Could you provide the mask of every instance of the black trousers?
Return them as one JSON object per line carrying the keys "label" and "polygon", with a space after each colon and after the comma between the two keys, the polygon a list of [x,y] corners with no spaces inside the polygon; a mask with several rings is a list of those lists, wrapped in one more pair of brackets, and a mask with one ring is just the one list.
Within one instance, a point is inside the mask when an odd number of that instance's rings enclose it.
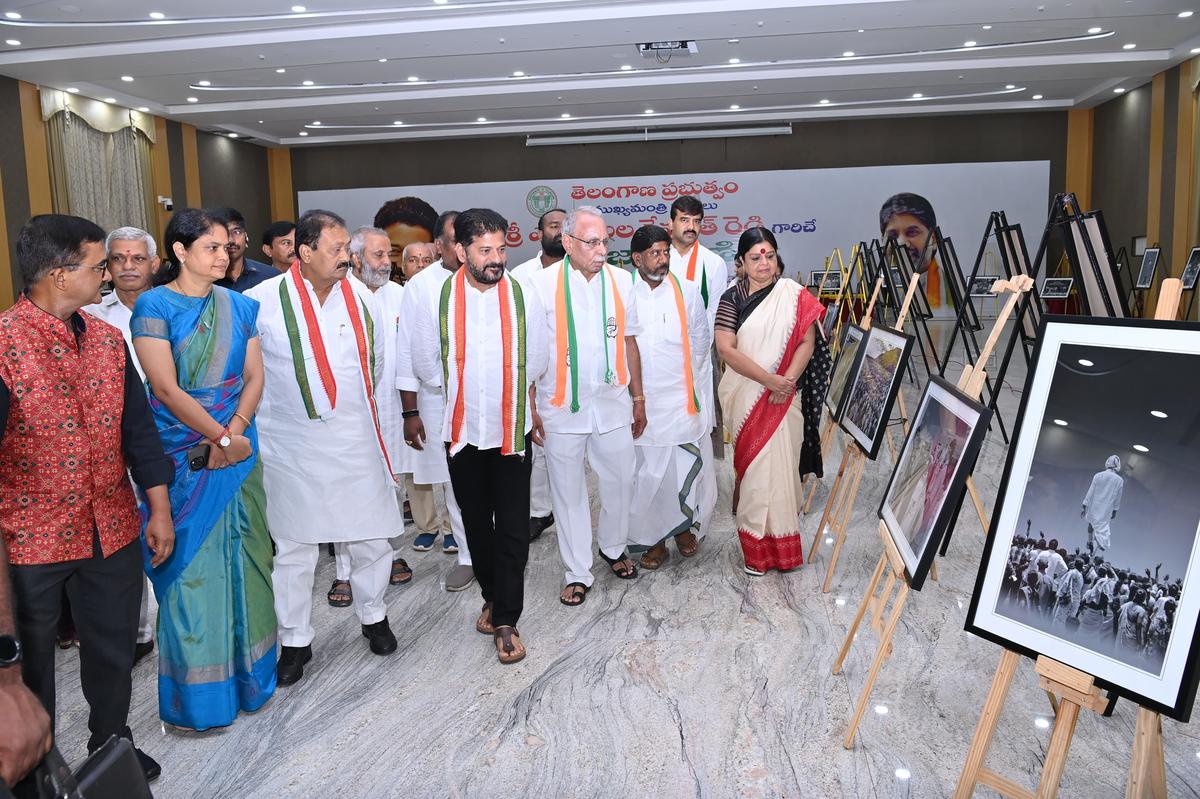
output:
{"label": "black trousers", "polygon": [[131,693],[131,678],[138,627],[142,586],[142,553],[137,539],[106,558],[102,557],[97,534],[92,558],[51,564],[9,566],[16,603],[17,633],[23,647],[22,674],[25,683],[44,705],[53,724],[55,716],[55,661],[57,629],[64,587],[68,596],[79,636],[80,679],[82,691],[90,707],[88,751],[98,748],[112,735],[131,738],[127,723]]}
{"label": "black trousers", "polygon": [[515,626],[523,609],[524,577],[529,547],[529,506],[532,451],[527,437],[525,455],[502,456],[499,448],[479,450],[469,445],[448,460],[451,483],[460,508],[475,573],[485,602],[492,602],[492,624]]}

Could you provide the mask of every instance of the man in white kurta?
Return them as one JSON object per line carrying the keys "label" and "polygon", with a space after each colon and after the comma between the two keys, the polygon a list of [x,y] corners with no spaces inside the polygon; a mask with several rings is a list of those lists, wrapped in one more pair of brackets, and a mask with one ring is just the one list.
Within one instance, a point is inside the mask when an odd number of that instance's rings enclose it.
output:
{"label": "man in white kurta", "polygon": [[[566,217],[565,211],[556,208],[546,212],[539,218],[538,227],[541,252],[532,258],[514,267],[509,274],[518,281],[526,291],[530,290],[530,281],[546,268],[561,261],[564,255],[562,227]],[[542,447],[534,443],[530,490],[530,509],[529,532],[531,541],[537,539],[554,521],[546,456]]]}
{"label": "man in white kurta", "polygon": [[[696,196],[686,195],[678,198],[671,205],[668,231],[671,237],[670,258],[670,271],[679,278],[697,284],[706,311],[709,342],[713,340],[717,306],[728,282],[728,270],[723,259],[699,243],[700,227],[704,217],[703,205]],[[713,354],[706,349],[706,354],[696,380],[702,412],[709,432],[715,428],[717,421],[713,374]],[[708,435],[701,443],[703,469],[699,479],[704,485],[704,491],[715,496],[717,489],[712,437]],[[705,533],[706,519],[700,533]]]}
{"label": "man in white kurta", "polygon": [[1088,549],[1093,552],[1097,547],[1103,551],[1111,546],[1111,520],[1115,519],[1122,499],[1124,480],[1120,475],[1121,462],[1119,456],[1113,455],[1107,459],[1105,470],[1094,475],[1082,503],[1081,515],[1088,523]]}
{"label": "man in white kurta", "polygon": [[[433,544],[417,545],[418,540],[434,538],[440,528],[444,539],[444,550],[457,553],[457,565],[444,577],[447,591],[464,591],[474,580],[471,557],[458,504],[455,498],[443,447],[439,446],[436,431],[444,410],[443,389],[440,375],[435,375],[428,381],[420,380],[412,368],[412,325],[401,324],[397,344],[396,386],[400,390],[405,426],[405,443],[411,449],[412,485],[406,483],[417,535],[413,548],[428,549]],[[459,267],[453,247],[453,225],[456,214],[447,211],[439,219],[439,239],[443,258],[420,271],[407,282],[401,305],[402,319],[416,319],[418,307],[436,315],[443,285]],[[434,485],[443,485],[449,525],[438,519],[433,493]],[[415,435],[408,435],[409,427],[420,430]],[[453,541],[453,547],[447,547],[447,538]]]}
{"label": "man in white kurta", "polygon": [[[402,475],[405,471],[404,462],[408,449],[403,443],[403,430],[399,393],[394,387],[394,371],[397,360],[396,351],[403,286],[391,281],[390,240],[382,229],[371,227],[361,227],[352,232],[350,246],[352,273],[350,279],[360,282],[372,295],[377,308],[375,334],[384,341],[384,363],[389,371],[380,381],[376,396],[376,407],[385,447],[388,454],[399,497],[403,501]],[[334,583],[327,596],[331,605],[346,606],[352,602],[352,589],[349,582],[350,561],[345,544],[335,544],[336,567]],[[393,557],[390,583],[394,585],[410,582],[413,573],[400,551],[401,528],[392,540]]]}
{"label": "man in white kurta", "polygon": [[[598,209],[582,206],[571,212],[564,226],[565,261],[543,270],[532,283],[546,312],[547,339],[551,344],[550,366],[536,385],[535,439],[544,436],[559,547],[566,574],[560,601],[571,607],[582,604],[593,582],[591,513],[584,468],[585,457],[598,479],[600,507],[598,538],[600,555],[609,563],[614,575],[626,580],[637,576],[636,566],[626,553],[632,492],[633,439],[645,428],[645,410],[636,337],[641,331],[629,272],[607,265],[606,225]],[[556,298],[563,296],[561,312]]]}
{"label": "man in white kurta", "polygon": [[701,478],[703,470],[702,441],[707,435],[706,420],[701,411],[697,382],[711,345],[703,301],[695,284],[669,273],[669,236],[661,227],[649,225],[636,230],[630,242],[635,269],[634,301],[642,327],[638,340],[646,405],[647,425],[642,435],[635,442],[634,496],[631,508],[630,534],[631,550],[647,548],[640,561],[642,568],[658,569],[668,557],[667,539],[674,537],[681,555],[694,556],[717,496]]}
{"label": "man in white kurta", "polygon": [[354,607],[373,652],[384,655],[396,651],[396,640],[388,625],[384,597],[390,575],[392,550],[388,539],[403,527],[391,469],[375,413],[374,398],[380,376],[387,372],[381,326],[373,297],[359,282],[349,280],[349,234],[340,218],[329,212],[309,211],[297,223],[297,262],[289,272],[268,280],[245,293],[260,303],[258,322],[265,371],[264,392],[258,411],[268,524],[277,548],[272,575],[282,652],[277,670],[279,684],[289,685],[303,677],[303,665],[312,658],[312,587],[321,542],[347,543]]}

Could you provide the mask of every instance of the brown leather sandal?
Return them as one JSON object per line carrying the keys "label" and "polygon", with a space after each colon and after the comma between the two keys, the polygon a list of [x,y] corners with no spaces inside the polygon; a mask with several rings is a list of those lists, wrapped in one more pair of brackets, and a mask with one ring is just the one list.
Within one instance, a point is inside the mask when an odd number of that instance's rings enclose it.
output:
{"label": "brown leather sandal", "polygon": [[495,628],[494,636],[498,657],[501,663],[507,665],[515,663],[525,658],[527,652],[520,639],[518,631],[513,626],[502,625]]}
{"label": "brown leather sandal", "polygon": [[684,557],[692,557],[696,555],[699,547],[699,541],[695,533],[691,531],[687,531],[675,536],[675,540],[680,554]]}
{"label": "brown leather sandal", "polygon": [[483,634],[492,635],[496,632],[491,620],[493,602],[484,602],[481,614],[477,620],[475,627],[478,632]]}
{"label": "brown leather sandal", "polygon": [[669,552],[666,547],[665,542],[661,542],[642,553],[638,564],[643,568],[649,570],[658,570],[669,558]]}

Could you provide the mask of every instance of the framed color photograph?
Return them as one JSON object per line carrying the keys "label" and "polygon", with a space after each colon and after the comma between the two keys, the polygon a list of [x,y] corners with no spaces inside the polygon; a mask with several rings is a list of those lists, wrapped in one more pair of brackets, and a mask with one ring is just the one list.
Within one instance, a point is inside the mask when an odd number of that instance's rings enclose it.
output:
{"label": "framed color photograph", "polygon": [[1150,288],[1153,284],[1157,267],[1160,257],[1160,248],[1155,247],[1146,249],[1142,257],[1142,263],[1135,283],[1134,288],[1141,290]]}
{"label": "framed color photograph", "polygon": [[856,370],[850,375],[840,419],[843,429],[859,444],[870,459],[874,459],[882,442],[914,340],[912,336],[878,325],[873,325],[866,333]]}
{"label": "framed color photograph", "polygon": [[851,323],[843,326],[843,334],[837,357],[830,380],[826,396],[826,404],[835,420],[840,418],[847,382],[857,370],[858,360],[861,355],[861,344],[867,332]]}
{"label": "framed color photograph", "polygon": [[1200,590],[1200,459],[1196,455],[1200,424],[1200,326],[1195,323],[1072,317],[1047,317],[1028,377],[968,615],[967,630],[1032,657],[1043,654],[1095,677],[1098,685],[1178,720],[1187,721],[1196,695]]}
{"label": "framed color photograph", "polygon": [[1040,294],[1043,300],[1051,300],[1068,299],[1074,282],[1073,278],[1046,278],[1043,282]]}
{"label": "framed color photograph", "polygon": [[1197,281],[1197,277],[1200,276],[1200,247],[1195,247],[1191,251],[1183,271],[1181,278],[1184,290],[1191,290],[1195,289]]}
{"label": "framed color photograph", "polygon": [[975,277],[970,286],[970,295],[973,297],[987,297],[992,296],[991,291],[993,284],[1000,279],[998,275],[983,275]]}
{"label": "framed color photograph", "polygon": [[879,512],[904,561],[910,588],[918,591],[923,585],[944,534],[952,525],[970,471],[973,467],[989,423],[991,411],[961,392],[945,379],[934,376],[928,385],[913,419],[913,423],[887,487]]}

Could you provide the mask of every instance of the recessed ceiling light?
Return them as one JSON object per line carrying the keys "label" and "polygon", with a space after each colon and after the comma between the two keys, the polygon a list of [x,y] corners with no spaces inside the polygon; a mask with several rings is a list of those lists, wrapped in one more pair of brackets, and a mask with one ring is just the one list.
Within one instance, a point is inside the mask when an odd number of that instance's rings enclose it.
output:
{"label": "recessed ceiling light", "polygon": [[521,70],[517,70],[512,73],[514,78],[515,77],[524,77],[525,73]]}
{"label": "recessed ceiling light", "polygon": [[264,124],[264,120],[258,120],[257,124]]}
{"label": "recessed ceiling light", "polygon": [[165,14],[157,11],[149,12],[149,16],[151,19],[160,20],[165,18]]}
{"label": "recessed ceiling light", "polygon": [[1151,410],[1151,415],[1157,418],[1164,419],[1168,418],[1168,414],[1160,410]]}
{"label": "recessed ceiling light", "polygon": [[386,58],[380,58],[376,60],[380,63],[385,63],[389,60]]}
{"label": "recessed ceiling light", "polygon": [[188,103],[196,103],[200,100],[196,97],[187,97],[186,99]]}
{"label": "recessed ceiling light", "polygon": [[629,71],[633,69],[631,65],[623,65],[619,68],[623,71]]}
{"label": "recessed ceiling light", "polygon": [[449,0],[434,0],[434,3],[439,5],[443,5],[447,4]]}
{"label": "recessed ceiling light", "polygon": [[1043,95],[1039,94],[1036,94],[1032,96],[1033,101],[1034,100],[1039,100],[1043,99]]}
{"label": "recessed ceiling light", "polygon": [[897,779],[902,780],[907,780],[911,778],[911,771],[905,768],[902,767],[895,769],[894,774]]}
{"label": "recessed ceiling light", "polygon": [[286,73],[286,69],[284,68],[278,68],[274,71],[278,74],[282,74]]}
{"label": "recessed ceiling light", "polygon": [[1113,89],[1114,94],[1115,93],[1120,94],[1126,92],[1125,88],[1121,87],[1117,87]]}
{"label": "recessed ceiling light", "polygon": [[923,97],[924,96],[923,94],[918,92],[919,93],[915,93],[911,96],[915,99],[919,99]]}
{"label": "recessed ceiling light", "polygon": [[865,29],[857,29],[857,32],[861,34],[861,33],[865,33]]}
{"label": "recessed ceiling light", "polygon": [[105,103],[113,104],[117,102],[116,98],[110,97],[102,98]]}
{"label": "recessed ceiling light", "polygon": [[572,116],[568,113],[564,113],[560,115],[560,118],[564,119],[568,119]]}
{"label": "recessed ceiling light", "polygon": [[410,82],[416,82],[420,80],[421,79],[417,76],[408,76],[407,81]]}
{"label": "recessed ceiling light", "polygon": [[982,29],[985,30],[990,30],[994,27],[993,26],[989,24],[984,24],[986,25],[982,25]]}
{"label": "recessed ceiling light", "polygon": [[198,81],[198,85],[201,86],[206,87],[211,86],[211,82],[207,80],[200,80],[202,81]]}
{"label": "recessed ceiling light", "polygon": [[842,57],[849,58],[854,56],[856,52],[852,51],[845,51],[842,53]]}
{"label": "recessed ceiling light", "polygon": [[1178,13],[1178,18],[1183,19],[1188,18],[1192,16],[1194,12],[1190,10],[1186,10]]}
{"label": "recessed ceiling light", "polygon": [[740,109],[740,105],[735,104],[730,106],[730,110],[738,110]]}
{"label": "recessed ceiling light", "polygon": [[1191,49],[1190,53],[1194,55],[1199,54],[1200,54],[1200,47],[1195,48]]}
{"label": "recessed ceiling light", "polygon": [[1094,366],[1094,362],[1090,360],[1086,359],[1080,359],[1076,362],[1080,365],[1086,367],[1090,367]]}
{"label": "recessed ceiling light", "polygon": [[819,102],[820,105],[826,105],[832,102],[828,99],[821,99]]}
{"label": "recessed ceiling light", "polygon": [[67,87],[66,91],[73,94],[78,93],[80,90],[76,87]]}
{"label": "recessed ceiling light", "polygon": [[478,123],[484,123],[488,121],[486,117],[478,117],[477,120]]}
{"label": "recessed ceiling light", "polygon": [[1134,444],[1133,447],[1136,451],[1144,453],[1148,453],[1150,451],[1148,447],[1140,444]]}
{"label": "recessed ceiling light", "polygon": [[644,114],[645,114],[649,115],[654,113],[653,109],[648,108],[644,110]]}
{"label": "recessed ceiling light", "polygon": [[311,122],[312,125],[317,126],[321,125],[321,122],[318,120]]}
{"label": "recessed ceiling light", "polygon": [[8,39],[4,42],[8,45],[13,46],[21,46],[21,41],[14,39]]}
{"label": "recessed ceiling light", "polygon": [[124,82],[133,82],[134,78],[128,75],[124,75],[120,77],[120,80]]}
{"label": "recessed ceiling light", "polygon": [[969,40],[964,42],[963,46],[967,48],[972,48],[977,46],[977,42],[974,40]]}
{"label": "recessed ceiling light", "polygon": [[395,126],[400,126],[404,123],[400,120],[395,120],[392,124]]}
{"label": "recessed ceiling light", "polygon": [[300,131],[298,135],[302,137],[308,136],[308,132],[306,131]]}
{"label": "recessed ceiling light", "polygon": [[1087,32],[1089,34],[1097,34],[1103,31],[1101,27],[1090,27]]}
{"label": "recessed ceiling light", "polygon": [[305,6],[299,5],[293,5],[291,8],[292,12],[297,13],[305,13],[307,10]]}
{"label": "recessed ceiling light", "polygon": [[306,80],[302,81],[302,86],[312,86],[314,85],[314,81],[310,80]]}
{"label": "recessed ceiling light", "polygon": [[138,107],[136,110],[142,113],[147,113],[151,110],[147,107],[143,106],[144,107]]}
{"label": "recessed ceiling light", "polygon": [[227,134],[229,138],[238,138],[239,136],[240,135],[235,132],[231,132]]}
{"label": "recessed ceiling light", "polygon": [[727,43],[732,44],[736,44],[740,43],[740,39],[734,38],[727,40]]}
{"label": "recessed ceiling light", "polygon": [[1037,728],[1042,729],[1047,729],[1051,726],[1049,720],[1043,717],[1036,718],[1034,723]]}
{"label": "recessed ceiling light", "polygon": [[1014,84],[1007,84],[1005,87],[1006,90],[1012,90],[1016,88]]}
{"label": "recessed ceiling light", "polygon": [[740,59],[738,58],[730,58],[729,61],[730,64],[736,64],[740,63]]}
{"label": "recessed ceiling light", "polygon": [[1064,420],[1057,418],[1053,420],[1054,424],[1059,426],[1064,427],[1068,426],[1068,422]]}
{"label": "recessed ceiling light", "polygon": [[1123,49],[1126,50],[1131,50],[1136,48],[1138,46],[1134,43],[1127,43],[1123,45]]}
{"label": "recessed ceiling light", "polygon": [[22,18],[21,14],[17,12],[6,12],[5,16],[9,19],[17,20]]}

